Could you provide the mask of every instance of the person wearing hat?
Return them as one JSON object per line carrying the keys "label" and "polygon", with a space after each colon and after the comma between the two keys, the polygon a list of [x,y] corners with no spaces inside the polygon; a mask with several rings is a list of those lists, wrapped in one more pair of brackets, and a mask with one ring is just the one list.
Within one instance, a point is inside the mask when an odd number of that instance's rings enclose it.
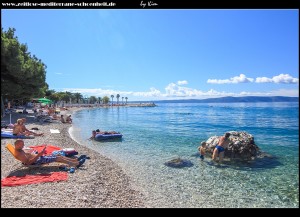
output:
{"label": "person wearing hat", "polygon": [[215,148],[213,152],[212,158],[215,162],[218,155],[219,157],[219,163],[221,163],[223,161],[225,150],[229,144],[230,140],[229,139],[230,133],[225,133],[223,137],[222,135],[219,139],[218,145]]}

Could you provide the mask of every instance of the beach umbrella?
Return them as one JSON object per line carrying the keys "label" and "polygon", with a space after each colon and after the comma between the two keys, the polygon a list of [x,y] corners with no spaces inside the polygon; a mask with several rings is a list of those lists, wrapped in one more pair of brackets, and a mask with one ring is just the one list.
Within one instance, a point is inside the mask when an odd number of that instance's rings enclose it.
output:
{"label": "beach umbrella", "polygon": [[51,104],[52,102],[52,100],[44,98],[40,98],[39,97],[38,102],[46,104]]}

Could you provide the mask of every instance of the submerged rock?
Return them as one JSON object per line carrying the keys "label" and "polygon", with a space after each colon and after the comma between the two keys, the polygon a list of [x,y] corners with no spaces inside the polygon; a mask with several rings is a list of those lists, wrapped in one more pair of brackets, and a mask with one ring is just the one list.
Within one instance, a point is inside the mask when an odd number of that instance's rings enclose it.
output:
{"label": "submerged rock", "polygon": [[189,160],[178,158],[174,158],[176,159],[173,159],[164,163],[166,166],[178,168],[186,167],[190,167],[193,166],[193,163]]}
{"label": "submerged rock", "polygon": [[[224,158],[229,158],[235,160],[253,160],[257,158],[261,153],[259,147],[255,144],[254,139],[254,137],[250,134],[246,132],[229,131],[230,135],[229,140],[231,141],[230,142],[227,148],[225,148]],[[218,144],[220,136],[211,136],[206,142],[206,153],[213,155],[212,154],[214,149],[217,144]]]}

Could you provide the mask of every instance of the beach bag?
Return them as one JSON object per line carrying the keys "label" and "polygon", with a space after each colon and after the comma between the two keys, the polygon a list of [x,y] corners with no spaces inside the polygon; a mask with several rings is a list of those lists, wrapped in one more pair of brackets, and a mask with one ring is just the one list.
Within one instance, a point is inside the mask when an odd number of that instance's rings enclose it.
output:
{"label": "beach bag", "polygon": [[55,155],[59,155],[67,157],[71,157],[75,155],[78,155],[78,152],[73,148],[66,148],[61,150],[55,151],[53,151],[52,154]]}
{"label": "beach bag", "polygon": [[75,156],[73,155],[78,155],[78,152],[73,148],[66,148],[61,150],[65,152],[65,156],[68,157]]}

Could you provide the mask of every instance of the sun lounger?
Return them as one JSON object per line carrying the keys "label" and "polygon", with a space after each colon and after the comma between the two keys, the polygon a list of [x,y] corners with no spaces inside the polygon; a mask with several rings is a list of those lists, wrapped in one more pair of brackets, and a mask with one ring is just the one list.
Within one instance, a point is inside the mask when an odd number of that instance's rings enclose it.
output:
{"label": "sun lounger", "polygon": [[[6,145],[6,149],[11,153],[16,160],[18,160],[18,163],[11,166],[9,174],[10,173],[14,171],[18,170],[24,167],[25,168],[36,168],[45,166],[49,166],[51,165],[49,164],[30,165],[28,165],[21,163],[20,162],[16,157],[16,151],[13,145],[9,143],[9,144]],[[51,166],[54,166],[58,167],[61,164],[59,163],[55,164],[51,163],[52,164]],[[13,170],[12,170],[16,165],[18,165],[20,166]]]}
{"label": "sun lounger", "polygon": [[52,122],[52,118],[48,115],[41,114],[37,114],[35,117],[35,120],[41,122],[39,123],[48,122]]}

